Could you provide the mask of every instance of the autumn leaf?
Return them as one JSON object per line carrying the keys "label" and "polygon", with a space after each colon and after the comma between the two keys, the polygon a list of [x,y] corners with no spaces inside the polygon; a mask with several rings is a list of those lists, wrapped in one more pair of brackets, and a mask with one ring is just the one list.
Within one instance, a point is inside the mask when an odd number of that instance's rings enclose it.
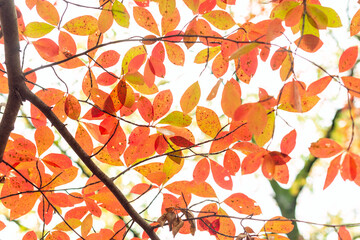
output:
{"label": "autumn leaf", "polygon": [[86,36],[90,35],[94,33],[98,30],[98,23],[97,19],[92,16],[88,15],[82,15],[84,16],[77,17],[67,22],[63,27],[65,29],[71,33],[77,35]]}
{"label": "autumn leaf", "polygon": [[320,139],[316,142],[312,143],[309,149],[312,155],[313,155],[316,157],[322,158],[326,158],[331,157],[341,152],[343,149],[340,145],[333,140],[331,139],[325,138],[321,138],[323,139]]}
{"label": "autumn leaf", "polygon": [[234,116],[235,111],[241,104],[241,90],[240,86],[238,82],[232,78],[228,81],[226,83],[222,94],[221,105],[223,111],[228,117],[233,118]]}
{"label": "autumn leaf", "polygon": [[352,239],[350,234],[348,230],[347,230],[345,226],[341,226],[339,229],[338,234],[338,239],[341,240],[350,240]]}
{"label": "autumn leaf", "polygon": [[181,108],[185,115],[186,114],[187,114],[193,110],[197,105],[200,99],[201,91],[200,86],[198,82],[195,82],[185,91],[180,100],[180,104]]}
{"label": "autumn leaf", "polygon": [[290,154],[294,148],[296,144],[296,138],[297,134],[295,129],[293,130],[284,136],[281,142],[280,149],[281,147],[281,152],[285,154]]}
{"label": "autumn leaf", "polygon": [[173,97],[171,91],[169,90],[164,90],[166,91],[162,91],[157,94],[153,102],[154,115],[153,120],[155,121],[157,120],[163,116],[169,111],[173,101]]}
{"label": "autumn leaf", "polygon": [[228,170],[219,164],[212,160],[210,160],[211,170],[213,176],[216,183],[221,187],[228,190],[232,190],[233,183],[229,172]]}
{"label": "autumn leaf", "polygon": [[37,148],[38,154],[39,156],[43,154],[46,150],[48,150],[53,143],[54,141],[54,135],[52,131],[49,127],[45,126],[41,126],[36,129],[34,136]]}
{"label": "autumn leaf", "polygon": [[225,205],[226,204],[237,212],[241,214],[252,215],[257,215],[261,214],[261,210],[254,200],[251,199],[244,194],[240,193],[235,193],[230,196],[224,200]]}
{"label": "autumn leaf", "polygon": [[353,36],[357,34],[360,30],[360,8],[354,15],[351,20],[350,29],[350,36]]}
{"label": "autumn leaf", "polygon": [[52,31],[55,27],[46,23],[40,22],[30,22],[25,28],[25,30],[23,34],[31,38],[39,38],[44,36]]}
{"label": "autumn leaf", "polygon": [[192,118],[189,116],[179,111],[173,111],[164,118],[159,121],[158,123],[161,124],[169,124],[175,126],[182,127],[186,127],[190,125],[192,121]]}
{"label": "autumn leaf", "polygon": [[234,26],[235,25],[235,21],[233,19],[230,14],[222,10],[215,10],[211,11],[202,15],[202,17],[209,21],[212,25],[221,30],[227,30]]}
{"label": "autumn leaf", "polygon": [[349,70],[355,65],[358,55],[358,46],[354,46],[347,49],[343,52],[339,60],[339,72],[344,72]]}
{"label": "autumn leaf", "polygon": [[171,62],[176,65],[181,66],[183,66],[185,61],[185,54],[182,48],[178,45],[174,43],[170,42],[165,42],[165,47],[167,55],[170,61]]}
{"label": "autumn leaf", "polygon": [[36,4],[36,9],[40,17],[47,22],[53,25],[58,25],[60,18],[57,10],[54,6],[53,4],[52,4],[48,1],[37,1]]}
{"label": "autumn leaf", "polygon": [[196,120],[200,130],[209,136],[213,138],[218,134],[221,128],[220,122],[218,117],[216,113],[212,110],[207,108],[198,106],[196,110]]}
{"label": "autumn leaf", "polygon": [[155,34],[156,35],[160,35],[157,24],[153,16],[147,9],[140,7],[134,7],[133,10],[134,18],[138,25],[151,32]]}
{"label": "autumn leaf", "polygon": [[265,232],[282,233],[288,233],[292,231],[294,227],[292,221],[286,221],[287,218],[280,216],[278,217],[274,217],[270,219],[272,220],[267,221],[261,230],[261,231]]}
{"label": "autumn leaf", "polygon": [[329,168],[328,168],[326,177],[323,189],[324,190],[332,183],[338,173],[340,169],[340,165],[341,155],[339,155],[330,162]]}
{"label": "autumn leaf", "polygon": [[122,2],[119,2],[118,0],[114,0],[116,1],[113,3],[111,11],[112,11],[113,17],[116,23],[120,26],[127,28],[129,27],[129,22],[130,18],[129,14],[126,9]]}

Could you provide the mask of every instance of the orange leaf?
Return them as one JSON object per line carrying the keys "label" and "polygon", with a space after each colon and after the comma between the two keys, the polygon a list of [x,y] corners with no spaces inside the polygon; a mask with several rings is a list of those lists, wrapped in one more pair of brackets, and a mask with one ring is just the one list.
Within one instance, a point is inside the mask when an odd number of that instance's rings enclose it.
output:
{"label": "orange leaf", "polygon": [[104,111],[111,114],[115,112],[115,109],[114,104],[108,93],[107,93],[103,91],[98,88],[92,88],[90,91],[91,95],[91,99],[95,104],[98,107],[103,111]]}
{"label": "orange leaf", "polygon": [[72,162],[68,156],[61,154],[53,153],[51,153],[47,155],[42,159],[45,164],[53,171],[54,167],[56,168],[65,169],[72,167]]}
{"label": "orange leaf", "polygon": [[253,103],[248,113],[247,119],[248,127],[251,132],[256,135],[260,135],[266,126],[268,115],[267,117],[267,112],[263,106],[259,103]]}
{"label": "orange leaf", "polygon": [[200,86],[198,82],[195,82],[185,91],[180,100],[180,104],[181,108],[185,115],[186,114],[187,114],[193,110],[197,105],[200,99],[201,91]]}
{"label": "orange leaf", "polygon": [[[162,19],[161,22],[162,35],[168,35],[166,34],[174,30],[178,25],[180,21],[180,14],[177,8],[175,8],[172,13],[165,14]],[[160,5],[159,6],[160,8]]]}
{"label": "orange leaf", "polygon": [[119,219],[114,225],[113,228],[114,234],[113,236],[109,235],[115,239],[113,240],[121,240],[125,238],[125,234],[127,233],[127,229],[125,224],[123,220]]}
{"label": "orange leaf", "polygon": [[136,46],[129,49],[126,53],[123,58],[122,65],[122,74],[124,74],[128,73],[129,69],[128,70],[130,62],[136,57],[136,56],[146,54],[146,53],[145,49],[143,45],[139,46]]}
{"label": "orange leaf", "polygon": [[93,66],[99,66],[103,68],[107,68],[113,66],[119,61],[120,55],[119,53],[113,50],[109,50],[104,52],[96,59],[96,64]]}
{"label": "orange leaf", "polygon": [[332,77],[331,76],[327,76],[322,78],[310,84],[307,89],[307,94],[310,96],[316,95],[320,93],[325,90],[325,89],[328,85],[332,79]]}
{"label": "orange leaf", "polygon": [[195,195],[199,197],[208,198],[216,197],[216,193],[210,184],[209,184],[205,182],[200,182],[190,181],[188,185],[188,191]]}
{"label": "orange leaf", "polygon": [[241,214],[252,215],[258,215],[262,213],[260,208],[253,199],[252,199],[241,193],[235,193],[230,196],[224,200],[225,205],[226,204],[237,212]]}
{"label": "orange leaf", "polygon": [[264,153],[262,152],[254,152],[245,157],[242,163],[241,171],[242,175],[249,174],[255,172],[260,166],[262,162],[264,157]]}
{"label": "orange leaf", "polygon": [[358,46],[354,46],[345,50],[342,54],[339,60],[339,72],[344,72],[349,70],[355,65],[358,55]]}
{"label": "orange leaf", "polygon": [[234,116],[235,111],[241,104],[241,89],[239,83],[233,78],[226,82],[222,95],[221,104],[221,106],[223,111],[229,118],[233,118]]}
{"label": "orange leaf", "polygon": [[81,106],[78,100],[73,95],[69,94],[66,98],[65,103],[65,112],[68,117],[74,120],[76,120],[79,118],[81,111]]}
{"label": "orange leaf", "polygon": [[328,158],[333,156],[341,152],[343,149],[340,145],[333,140],[331,139],[325,138],[321,138],[323,139],[320,139],[316,142],[311,144],[310,148],[309,149],[312,155],[319,158]]}
{"label": "orange leaf", "polygon": [[287,184],[289,180],[289,172],[288,168],[286,164],[282,164],[284,165],[275,165],[275,171],[274,169],[273,179],[274,179],[280,183],[285,184]]}
{"label": "orange leaf", "polygon": [[340,170],[341,175],[344,181],[348,179],[351,181],[354,181],[357,175],[357,168],[358,168],[356,160],[349,154],[346,154],[341,165]]}
{"label": "orange leaf", "polygon": [[118,158],[113,158],[109,153],[107,149],[108,148],[104,148],[99,152],[98,152],[101,148],[101,146],[97,146],[99,147],[94,148],[93,152],[96,153],[95,158],[101,162],[111,165],[116,166],[122,166],[124,165],[122,161]]}
{"label": "orange leaf", "polygon": [[98,28],[101,33],[105,33],[108,29],[109,30],[113,23],[114,17],[113,19],[113,14],[111,10],[112,8],[112,3],[110,2],[105,3],[107,4],[102,5],[102,9],[100,15],[98,19]]}
{"label": "orange leaf", "polygon": [[[6,226],[1,220],[0,223],[0,231],[4,229]],[[28,238],[29,240],[32,238]],[[37,239],[35,237],[35,240]],[[35,236],[36,237],[36,234]]]}
{"label": "orange leaf", "polygon": [[52,131],[49,127],[45,126],[41,126],[36,129],[34,136],[37,148],[38,153],[39,157],[41,155],[53,144],[54,140],[54,135]]}
{"label": "orange leaf", "polygon": [[155,34],[156,35],[160,35],[160,33],[158,29],[158,26],[154,18],[150,12],[146,9],[141,7],[134,7],[133,10],[134,18],[138,25],[151,32]]}
{"label": "orange leaf", "polygon": [[214,85],[206,99],[208,101],[210,101],[216,97],[220,84],[222,81],[222,79],[219,79],[215,85]]}
{"label": "orange leaf", "polygon": [[138,110],[141,116],[145,121],[149,123],[153,120],[154,116],[154,112],[152,104],[148,99],[143,96],[141,96],[138,101]]}
{"label": "orange leaf", "polygon": [[99,205],[112,213],[117,215],[120,216],[127,216],[128,214],[117,199],[115,197],[111,191],[106,187],[104,187],[98,191],[98,193],[90,197],[91,199],[96,200]]}
{"label": "orange leaf", "polygon": [[[282,233],[288,233],[292,231],[294,227],[292,221],[286,221],[287,218],[280,216],[276,217],[271,218],[271,220],[266,222],[261,231],[265,232]],[[280,220],[281,221],[276,221],[276,220]]]}
{"label": "orange leaf", "polygon": [[233,151],[230,149],[226,151],[224,158],[224,163],[223,161],[224,168],[228,170],[230,174],[234,176],[240,169],[241,164],[239,156]]}
{"label": "orange leaf", "polygon": [[243,70],[245,74],[251,77],[255,74],[257,69],[258,63],[257,59],[258,51],[256,48],[248,53],[242,56],[240,62],[241,69]]}
{"label": "orange leaf", "polygon": [[229,172],[228,171],[228,170],[219,164],[212,160],[210,160],[212,174],[215,181],[218,185],[224,189],[231,190],[232,190],[233,183]]}
{"label": "orange leaf", "polygon": [[59,240],[57,239],[66,240],[70,240],[70,237],[65,233],[61,231],[54,231],[50,232],[46,237],[45,240]]}
{"label": "orange leaf", "polygon": [[173,97],[171,91],[169,90],[165,90],[160,92],[159,92],[154,99],[153,104],[154,113],[154,117],[153,120],[155,121],[157,120],[166,114],[170,109],[173,101]]}
{"label": "orange leaf", "polygon": [[[232,219],[227,217],[223,217],[219,218],[219,227],[218,232],[222,233],[222,234],[217,234],[217,238],[220,240],[227,240],[230,238],[226,237],[229,236],[234,236],[236,231],[235,225]],[[220,207],[216,215],[223,215],[228,216],[228,214],[221,208]],[[228,235],[226,236],[224,236],[224,235]]]}
{"label": "orange leaf", "polygon": [[302,49],[307,52],[313,53],[320,49],[322,47],[323,43],[320,38],[314,35],[310,34],[305,34],[295,41],[295,44]]}
{"label": "orange leaf", "polygon": [[214,75],[216,78],[220,78],[222,76],[227,72],[228,68],[229,62],[225,60],[222,54],[218,54],[214,60],[212,66],[212,71]]}
{"label": "orange leaf", "polygon": [[283,137],[280,148],[281,148],[281,152],[285,154],[290,154],[294,148],[296,144],[296,138],[297,134],[295,129],[293,130]]}
{"label": "orange leaf", "polygon": [[163,171],[163,165],[165,164],[158,162],[153,162],[155,163],[151,163],[136,167],[133,169],[137,171],[145,177],[150,181],[155,184],[159,186],[164,182],[166,178],[166,174]]}
{"label": "orange leaf", "polygon": [[234,26],[235,24],[235,22],[229,13],[222,10],[214,10],[212,11],[211,11],[202,15],[202,17],[209,21],[212,25],[221,30],[227,30]]}
{"label": "orange leaf", "polygon": [[220,152],[228,148],[233,141],[233,135],[228,132],[230,131],[221,131],[216,137],[216,138],[211,144],[210,148],[209,153],[213,153]]}
{"label": "orange leaf", "polygon": [[351,21],[350,28],[350,36],[353,36],[357,34],[360,30],[360,8],[354,15]]}
{"label": "orange leaf", "polygon": [[212,110],[204,107],[198,106],[196,110],[196,120],[200,130],[209,136],[213,138],[215,138],[221,129],[221,127],[219,119],[216,113]]}
{"label": "orange leaf", "polygon": [[132,187],[132,188],[130,192],[136,194],[141,195],[150,190],[154,188],[155,188],[157,187],[144,183],[139,183]]}
{"label": "orange leaf", "polygon": [[77,35],[86,36],[90,35],[94,33],[98,30],[98,20],[94,17],[90,15],[84,15],[75,18],[67,22],[63,27],[65,29],[71,33]]}
{"label": "orange leaf", "polygon": [[47,22],[53,25],[57,25],[58,24],[60,19],[59,16],[57,9],[51,3],[47,1],[37,1],[36,5],[36,9],[40,17]]}
{"label": "orange leaf", "polygon": [[341,240],[350,240],[352,239],[350,234],[348,230],[347,230],[345,226],[341,226],[339,229],[338,234],[338,239]]}
{"label": "orange leaf", "polygon": [[340,165],[341,155],[338,156],[332,160],[327,171],[327,173],[323,189],[324,190],[332,183],[339,171],[340,167]]}
{"label": "orange leaf", "polygon": [[209,174],[210,170],[210,166],[208,160],[205,158],[204,158],[200,160],[196,165],[193,172],[193,177],[194,181],[199,182],[204,182],[207,178]]}
{"label": "orange leaf", "polygon": [[93,219],[91,214],[88,214],[85,218],[81,223],[81,235],[82,237],[86,237],[89,233],[93,225]]}
{"label": "orange leaf", "polygon": [[278,48],[280,49],[276,50],[272,57],[270,63],[270,67],[271,65],[272,70],[277,70],[282,64],[288,54],[288,52],[283,48]]}
{"label": "orange leaf", "polygon": [[112,158],[117,159],[122,155],[126,147],[126,136],[123,130],[119,124],[114,134],[112,130],[110,137],[111,136],[112,136],[106,147],[108,152]]}
{"label": "orange leaf", "polygon": [[89,134],[83,126],[79,123],[75,135],[75,139],[86,153],[89,155],[91,155],[93,151],[93,143],[91,138]]}
{"label": "orange leaf", "polygon": [[53,229],[61,231],[72,231],[72,229],[74,229],[80,226],[81,225],[81,221],[78,219],[69,219],[65,221],[67,222],[65,223],[66,222],[62,222],[56,225]]}
{"label": "orange leaf", "polygon": [[178,45],[174,43],[170,42],[165,42],[165,46],[168,58],[172,63],[179,66],[183,66],[185,61],[185,54],[182,48]]}
{"label": "orange leaf", "polygon": [[45,38],[42,38],[32,43],[39,54],[43,59],[50,62],[54,61],[54,57],[56,57],[59,53],[59,47],[53,40]]}
{"label": "orange leaf", "polygon": [[32,210],[34,206],[40,195],[38,194],[40,193],[25,193],[27,194],[22,194],[22,196],[10,210],[10,221],[18,218],[23,216]]}
{"label": "orange leaf", "polygon": [[36,233],[33,231],[29,231],[23,236],[22,240],[36,240],[38,239]]}
{"label": "orange leaf", "polygon": [[350,76],[344,76],[346,77],[341,77],[342,81],[343,81],[345,86],[349,91],[350,94],[355,97],[360,97],[360,78],[358,78]]}

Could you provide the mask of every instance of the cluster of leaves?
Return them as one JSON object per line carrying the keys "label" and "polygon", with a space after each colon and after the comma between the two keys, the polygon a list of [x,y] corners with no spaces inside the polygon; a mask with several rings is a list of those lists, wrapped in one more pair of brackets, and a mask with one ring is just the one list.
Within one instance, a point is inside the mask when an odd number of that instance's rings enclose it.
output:
{"label": "cluster of leaves", "polygon": [[[64,22],[56,5],[46,0],[25,0],[28,10],[35,11],[44,22],[24,22],[21,10],[17,9],[19,40],[31,44],[46,64],[35,69],[25,68],[26,84],[48,108],[50,113],[46,113],[32,102],[30,109],[31,124],[35,127],[34,142],[21,135],[13,133],[7,143],[0,169],[3,179],[1,202],[10,212],[10,221],[19,218],[30,212],[36,205],[39,218],[47,226],[52,220],[54,212],[61,216],[62,222],[42,233],[45,239],[71,239],[66,232],[73,231],[80,239],[124,239],[132,226],[119,219],[112,227],[91,233],[94,216],[100,218],[104,209],[117,216],[133,216],[125,207],[129,202],[116,198],[113,189],[100,180],[102,175],[94,172],[80,191],[69,192],[59,187],[69,183],[74,184],[79,170],[65,154],[50,153],[55,138],[51,114],[66,128],[66,124],[77,125],[70,147],[77,143],[87,156],[108,165],[125,169],[111,180],[136,172],[148,180],[136,184],[129,192],[141,198],[152,189],[158,189],[163,198],[161,212],[155,219],[154,230],[167,224],[175,237],[177,233],[194,234],[198,231],[205,231],[219,239],[289,239],[282,235],[293,231],[293,222],[283,217],[275,217],[267,221],[258,234],[249,227],[238,226],[230,211],[246,218],[261,214],[261,210],[254,200],[240,192],[233,192],[233,179],[236,174],[252,174],[260,168],[265,178],[285,184],[289,181],[288,161],[296,143],[297,131],[293,129],[282,138],[279,149],[270,149],[265,145],[273,138],[278,110],[296,113],[309,112],[320,100],[319,96],[333,79],[341,83],[353,97],[360,97],[360,79],[352,76],[335,77],[330,74],[307,85],[296,77],[294,62],[298,48],[309,53],[314,53],[321,48],[320,31],[343,26],[335,10],[322,6],[318,0],[287,0],[274,2],[269,18],[258,22],[237,23],[227,9],[237,1],[203,1],[183,0],[193,17],[185,26],[179,26],[182,14],[175,0],[135,1],[131,10],[120,1],[99,0],[99,16],[81,15]],[[179,103],[181,111],[174,109],[172,89],[159,91],[157,80],[167,76],[168,61],[174,65],[184,66],[186,50],[192,48],[196,42],[205,47],[197,53],[194,60],[196,64],[210,64],[214,77],[219,79],[207,97],[211,102],[222,88],[219,112],[199,104],[203,90],[198,82],[193,82],[182,95]],[[342,178],[360,184],[360,157],[330,139],[321,139],[310,146],[310,152],[317,158],[335,157],[330,164],[324,188],[328,187],[340,170]],[[54,87],[38,90],[36,72],[54,66],[65,69],[87,69],[82,81],[82,92],[64,92]],[[277,96],[270,96],[264,88],[258,88],[257,101],[245,102],[242,96],[242,84],[249,84],[258,70],[259,60],[270,63],[271,70],[278,70],[283,84]],[[150,34],[142,37],[109,41],[106,34],[114,23],[123,28],[131,28],[132,20]],[[342,54],[339,61],[339,73],[346,72],[354,67],[358,57],[358,47],[351,47]],[[173,176],[181,176],[184,164],[189,158],[197,161],[191,180],[172,181]],[[296,37],[295,45],[281,46],[272,43],[284,35],[288,27]],[[131,41],[139,43],[120,53],[112,49],[101,51],[104,47]],[[10,93],[5,68],[0,64],[0,93]],[[350,31],[353,36],[360,31],[360,10],[352,18]],[[195,209],[194,198],[214,199],[200,209]],[[148,6],[157,4],[161,20],[161,30],[154,14]],[[230,65],[235,67],[233,77],[225,81],[220,78],[230,71]],[[77,37],[86,38],[85,50],[78,49]],[[350,238],[346,229],[341,227],[338,234],[341,239]],[[35,232],[31,231],[24,236],[24,240],[37,239]],[[221,191],[217,191],[210,181],[210,174]],[[197,150],[204,146],[209,146],[208,151]],[[143,234],[142,239],[149,239],[148,232]],[[225,116],[227,123],[221,122],[221,116]],[[200,130],[202,137],[193,133]],[[50,38],[50,32],[59,38]],[[224,191],[231,195],[223,197]],[[82,233],[75,232],[79,226]],[[231,34],[224,36],[231,29]]]}

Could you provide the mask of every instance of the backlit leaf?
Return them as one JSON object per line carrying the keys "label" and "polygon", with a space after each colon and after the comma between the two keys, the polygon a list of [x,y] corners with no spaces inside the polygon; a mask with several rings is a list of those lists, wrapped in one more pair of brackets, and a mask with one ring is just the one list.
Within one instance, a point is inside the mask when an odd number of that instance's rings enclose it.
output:
{"label": "backlit leaf", "polygon": [[195,57],[194,63],[199,63],[197,64],[205,63],[209,61],[215,57],[220,51],[221,50],[219,46],[217,47],[213,47],[204,49],[199,52]]}
{"label": "backlit leaf", "polygon": [[321,78],[318,80],[310,84],[307,89],[307,92],[309,96],[317,95],[318,94],[325,90],[325,89],[328,85],[332,79],[332,77],[328,76]]}
{"label": "backlit leaf", "polygon": [[281,142],[280,148],[282,153],[287,154],[291,153],[294,148],[296,144],[296,139],[297,133],[296,135],[296,130],[294,129],[286,135],[284,136]]}
{"label": "backlit leaf", "polygon": [[140,45],[142,46],[136,46],[129,49],[126,53],[123,58],[122,65],[122,74],[126,74],[129,70],[128,68],[131,61],[133,59],[137,56],[139,55],[146,54],[146,52],[144,46]]}
{"label": "backlit leaf", "polygon": [[350,240],[352,239],[350,234],[348,230],[347,230],[345,226],[341,226],[339,229],[338,234],[338,239],[341,240]]}
{"label": "backlit leaf", "polygon": [[324,190],[332,183],[339,171],[340,167],[341,154],[331,161],[327,171],[327,173],[323,189]]}
{"label": "backlit leaf", "polygon": [[156,35],[160,35],[160,33],[158,29],[158,26],[154,18],[150,12],[146,9],[141,7],[134,7],[133,10],[134,18],[138,25],[151,32],[155,34]]}
{"label": "backlit leaf", "polygon": [[258,215],[262,213],[260,208],[253,199],[251,199],[244,194],[240,193],[235,193],[230,196],[224,200],[225,205],[226,204],[237,212],[241,214],[252,215]]}
{"label": "backlit leaf", "polygon": [[248,119],[247,124],[251,132],[256,135],[260,135],[266,126],[267,122],[268,121],[264,121],[268,119],[267,113],[264,107],[259,103],[253,103],[248,113],[247,119]]}
{"label": "backlit leaf", "polygon": [[154,112],[152,104],[148,99],[142,96],[141,96],[138,101],[138,110],[141,116],[145,121],[149,123],[153,120],[154,116]]}
{"label": "backlit leaf", "polygon": [[170,42],[165,42],[165,46],[167,55],[169,60],[174,64],[179,66],[183,66],[185,61],[185,54],[182,48],[178,45],[174,43]]}
{"label": "backlit leaf", "polygon": [[234,116],[235,111],[241,104],[241,90],[240,86],[238,82],[232,78],[228,81],[226,83],[222,94],[221,105],[223,111],[229,118],[233,118]]}
{"label": "backlit leaf", "polygon": [[[68,156],[61,154],[53,153],[51,153],[47,155],[42,159],[43,161],[48,167],[53,167],[63,169],[67,169],[71,167],[72,167],[72,162]],[[54,168],[50,168],[52,169]]]}
{"label": "backlit leaf", "polygon": [[175,30],[178,25],[180,21],[180,14],[177,8],[175,8],[173,12],[169,14],[163,15],[163,17],[161,21],[161,25],[162,35],[168,35],[171,31]]}
{"label": "backlit leaf", "polygon": [[259,43],[253,43],[255,42],[247,44],[246,44],[237,49],[235,52],[233,52],[229,58],[229,60],[230,60],[234,59],[239,58],[244,55],[247,54],[252,51],[252,50],[260,45]]}
{"label": "backlit leaf", "polygon": [[341,165],[340,170],[341,175],[344,181],[348,179],[351,181],[354,181],[357,175],[357,168],[358,168],[356,160],[349,154],[346,154]]}
{"label": "backlit leaf", "polygon": [[[116,166],[122,166],[124,165],[122,161],[118,158],[113,158],[109,153],[107,149],[108,148],[103,148],[101,146],[94,148],[93,152],[98,154],[95,155],[95,158],[101,162],[111,165]],[[97,152],[100,151],[99,153]],[[100,150],[101,148],[101,152]]]}
{"label": "backlit leaf", "polygon": [[[288,233],[292,231],[294,227],[292,221],[286,221],[287,218],[280,216],[276,217],[271,218],[271,220],[266,222],[261,231],[265,232],[282,233]],[[276,221],[276,220],[280,220],[281,221]]]}
{"label": "backlit leaf", "polygon": [[221,125],[218,117],[216,113],[212,110],[204,107],[198,106],[196,110],[196,120],[200,130],[209,136],[213,138],[218,134],[221,128]]}
{"label": "backlit leaf", "polygon": [[117,0],[115,0],[115,1],[112,6],[112,11],[113,17],[116,23],[121,26],[127,28],[129,27],[129,22],[130,18],[129,14],[126,9],[122,2],[120,2]]}
{"label": "backlit leaf", "polygon": [[191,181],[188,185],[188,190],[193,194],[199,197],[207,198],[216,197],[216,193],[210,184],[209,184],[205,182],[201,182]]}
{"label": "backlit leaf", "polygon": [[80,145],[87,154],[91,155],[91,154],[93,151],[93,143],[91,138],[89,134],[84,127],[80,124],[78,124],[78,127],[75,134],[75,138]]}
{"label": "backlit leaf", "polygon": [[208,160],[205,158],[204,158],[199,161],[198,162],[195,167],[193,173],[193,177],[194,181],[199,182],[204,182],[207,178],[209,174],[210,170],[210,166]]}
{"label": "backlit leaf", "polygon": [[38,38],[42,37],[47,34],[51,32],[55,27],[46,23],[40,22],[30,22],[26,27],[24,32],[22,33],[26,36],[32,38]]}
{"label": "backlit leaf", "polygon": [[224,168],[228,170],[230,174],[234,176],[240,169],[241,164],[239,156],[232,150],[230,149],[228,149],[225,154],[224,156],[224,160],[223,164]]}
{"label": "backlit leaf", "polygon": [[186,114],[187,114],[193,110],[197,105],[200,99],[201,91],[200,86],[198,82],[195,82],[185,91],[180,100],[180,104],[181,108],[185,115]]}
{"label": "backlit leaf", "polygon": [[114,65],[119,61],[120,55],[119,53],[113,50],[109,50],[104,52],[96,59],[96,63],[95,66],[106,68],[110,67]]}
{"label": "backlit leaf", "polygon": [[235,25],[235,21],[233,19],[230,14],[222,10],[214,10],[202,15],[202,17],[209,21],[212,25],[221,30],[227,30],[234,26]]}
{"label": "backlit leaf", "polygon": [[190,125],[192,121],[192,118],[189,116],[179,111],[173,111],[164,118],[159,121],[159,124],[169,124],[175,126],[182,127],[186,127]]}
{"label": "backlit leaf", "polygon": [[36,233],[34,231],[30,231],[28,232],[23,236],[22,240],[36,240],[38,239]]}
{"label": "backlit leaf", "polygon": [[354,15],[352,18],[350,26],[350,36],[353,36],[357,34],[360,30],[360,8]]}
{"label": "backlit leaf", "polygon": [[208,101],[210,101],[216,97],[220,84],[222,81],[222,79],[219,79],[215,85],[214,85],[206,99]]}
{"label": "backlit leaf", "polygon": [[82,222],[81,225],[81,236],[86,237],[89,233],[91,229],[93,226],[93,219],[91,214],[88,214]]}
{"label": "backlit leaf", "polygon": [[54,140],[54,135],[52,131],[49,127],[45,126],[41,126],[36,129],[34,136],[37,148],[38,154],[39,156],[47,150],[53,144]]}
{"label": "backlit leaf", "polygon": [[323,43],[319,37],[309,34],[307,34],[302,36],[295,41],[295,44],[302,49],[307,52],[313,53],[320,49],[322,47]]}
{"label": "backlit leaf", "polygon": [[223,188],[228,190],[232,190],[233,183],[229,172],[228,170],[219,164],[212,160],[210,160],[212,174],[215,181],[219,186]]}
{"label": "backlit leaf", "polygon": [[112,8],[112,3],[110,2],[108,2],[102,6],[102,11],[101,9],[100,15],[98,19],[98,28],[101,33],[105,33],[108,29],[109,30],[113,23],[114,18],[111,10]]}
{"label": "backlit leaf", "polygon": [[57,10],[54,6],[54,5],[47,1],[37,1],[36,5],[36,9],[40,17],[47,22],[51,24],[56,26],[59,22],[60,18]]}
{"label": "backlit leaf", "polygon": [[224,58],[222,54],[218,54],[214,60],[212,66],[212,71],[215,77],[218,78],[222,77],[227,71],[228,69],[229,62],[226,60]]}
{"label": "backlit leaf", "polygon": [[358,78],[350,76],[345,76],[341,78],[345,86],[349,91],[350,94],[355,97],[360,97],[360,78]]}
{"label": "backlit leaf", "polygon": [[339,72],[344,72],[349,70],[355,65],[358,55],[358,46],[354,46],[347,49],[343,52],[339,60]]}
{"label": "backlit leaf", "polygon": [[65,222],[62,222],[58,224],[54,227],[55,230],[64,231],[72,231],[72,229],[74,229],[80,226],[81,225],[81,221],[78,219],[70,219],[66,220],[66,224]]}
{"label": "backlit leaf", "polygon": [[45,38],[42,38],[32,43],[39,54],[43,59],[50,62],[54,61],[54,57],[56,57],[59,53],[59,47],[53,40]]}
{"label": "backlit leaf", "polygon": [[173,101],[173,97],[171,92],[170,90],[166,90],[158,93],[154,99],[153,103],[154,115],[154,116],[153,120],[156,121],[157,120],[166,114],[170,109]]}
{"label": "backlit leaf", "polygon": [[88,15],[84,15],[75,18],[67,22],[63,27],[68,31],[73,34],[77,35],[86,36],[90,35],[94,33],[98,30],[98,21],[95,17]]}
{"label": "backlit leaf", "polygon": [[316,157],[322,158],[326,158],[331,157],[341,152],[343,149],[340,145],[333,140],[331,139],[325,138],[321,138],[316,142],[312,143],[309,149],[312,155],[313,155]]}
{"label": "backlit leaf", "polygon": [[155,162],[156,163],[151,163],[136,167],[134,169],[137,171],[153,183],[154,183],[159,186],[160,185],[164,182],[166,178],[166,174],[163,171],[163,163],[159,163]]}
{"label": "backlit leaf", "polygon": [[65,103],[65,112],[68,117],[74,120],[76,120],[79,118],[81,111],[81,106],[78,100],[73,95],[69,94],[66,98]]}

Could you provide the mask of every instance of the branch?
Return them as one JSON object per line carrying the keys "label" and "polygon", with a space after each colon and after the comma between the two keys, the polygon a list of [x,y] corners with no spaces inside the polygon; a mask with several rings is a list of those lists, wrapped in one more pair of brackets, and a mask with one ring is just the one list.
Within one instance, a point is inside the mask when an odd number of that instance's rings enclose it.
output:
{"label": "branch", "polygon": [[2,32],[3,32],[5,53],[5,62],[7,70],[9,94],[3,117],[2,117],[0,125],[0,159],[2,159],[8,139],[14,128],[14,124],[16,120],[18,112],[22,103],[22,99],[18,90],[19,86],[26,87],[21,69],[19,51],[20,50],[17,21],[17,16],[13,0],[0,0],[0,17]]}
{"label": "branch", "polygon": [[149,236],[152,240],[159,240],[153,229],[138,213],[132,206],[120,190],[116,186],[110,178],[92,161],[90,156],[86,153],[74,138],[65,126],[57,117],[52,111],[50,107],[46,105],[46,104],[27,88],[22,89],[24,98],[29,101],[43,113],[69,145],[89,169],[95,175],[103,182],[114,195],[118,200],[134,221],[140,225]]}

